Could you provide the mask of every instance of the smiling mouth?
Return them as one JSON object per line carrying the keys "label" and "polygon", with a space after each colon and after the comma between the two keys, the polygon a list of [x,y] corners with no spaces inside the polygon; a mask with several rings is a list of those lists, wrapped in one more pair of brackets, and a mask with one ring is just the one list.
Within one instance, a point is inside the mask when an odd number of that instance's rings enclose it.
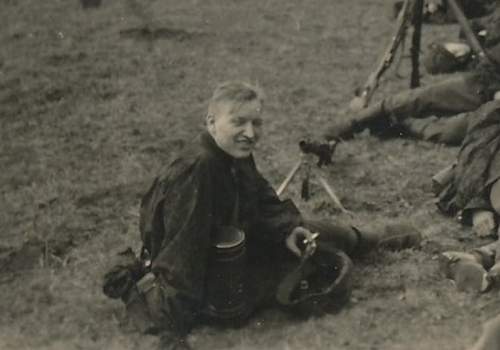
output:
{"label": "smiling mouth", "polygon": [[255,142],[242,141],[238,141],[237,143],[244,148],[252,148],[255,144]]}

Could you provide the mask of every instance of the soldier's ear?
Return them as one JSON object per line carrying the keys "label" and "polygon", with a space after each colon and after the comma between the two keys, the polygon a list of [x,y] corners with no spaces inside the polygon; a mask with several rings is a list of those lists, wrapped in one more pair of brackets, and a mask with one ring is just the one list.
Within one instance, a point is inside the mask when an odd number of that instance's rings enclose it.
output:
{"label": "soldier's ear", "polygon": [[206,126],[209,132],[212,134],[215,128],[215,116],[211,113],[210,113],[206,115]]}

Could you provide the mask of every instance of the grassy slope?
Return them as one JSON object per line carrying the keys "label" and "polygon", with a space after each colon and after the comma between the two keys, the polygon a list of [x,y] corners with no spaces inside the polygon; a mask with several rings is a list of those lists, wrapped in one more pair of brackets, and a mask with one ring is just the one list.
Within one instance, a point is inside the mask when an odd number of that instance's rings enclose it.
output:
{"label": "grassy slope", "polygon": [[[160,165],[200,129],[207,98],[218,81],[243,78],[260,83],[268,94],[268,113],[273,116],[258,155],[259,167],[277,185],[298,157],[296,143],[301,137],[318,135],[334,110],[346,105],[356,85],[364,80],[390,35],[389,6],[382,1],[367,0],[261,1],[223,0],[150,1],[141,9],[130,5],[132,1],[107,0],[99,10],[83,11],[77,1],[3,0],[0,7],[0,117],[1,205],[2,245],[15,246],[39,238],[50,255],[40,258],[26,247],[26,258],[16,260],[0,272],[0,349],[133,349],[154,346],[157,339],[136,334],[124,320],[121,305],[102,296],[99,285],[111,253],[127,245],[138,246],[137,223],[137,201]],[[422,251],[373,254],[357,262],[353,302],[340,313],[300,324],[273,310],[258,315],[246,329],[223,331],[206,327],[193,332],[190,341],[196,348],[283,349],[457,349],[471,343],[479,331],[480,323],[500,310],[495,293],[479,297],[458,292],[438,275],[433,257],[439,249],[469,247],[478,243],[471,240],[470,232],[435,212],[428,178],[452,159],[457,150],[422,142],[397,139],[383,142],[366,135],[338,147],[335,166],[326,171],[346,206],[359,213],[357,224],[378,226],[384,217],[408,219],[423,230],[427,240]],[[146,24],[156,28],[177,29],[154,41],[120,37],[120,31]],[[323,192],[316,190],[312,201],[298,204],[305,212],[323,217],[338,216]],[[452,36],[454,27],[425,28],[424,39]],[[408,84],[390,73],[382,91],[393,92]],[[297,198],[298,187],[293,185],[288,195]]]}

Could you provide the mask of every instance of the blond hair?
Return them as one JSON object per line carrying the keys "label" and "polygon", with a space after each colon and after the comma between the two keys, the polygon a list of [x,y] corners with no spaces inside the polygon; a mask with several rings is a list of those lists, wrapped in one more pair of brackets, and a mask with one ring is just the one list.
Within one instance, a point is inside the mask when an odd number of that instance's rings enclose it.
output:
{"label": "blond hair", "polygon": [[257,86],[246,82],[238,81],[228,81],[230,82],[225,82],[217,86],[209,102],[208,110],[208,114],[215,116],[219,110],[220,106],[230,104],[231,106],[230,112],[232,112],[238,109],[245,104],[254,101],[258,101],[262,107],[264,100],[264,95],[261,89]]}

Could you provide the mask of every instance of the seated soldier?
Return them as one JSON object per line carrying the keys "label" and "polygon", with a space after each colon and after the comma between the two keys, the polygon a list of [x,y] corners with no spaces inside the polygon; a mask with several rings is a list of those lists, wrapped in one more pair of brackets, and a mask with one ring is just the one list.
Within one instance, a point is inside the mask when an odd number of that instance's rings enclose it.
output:
{"label": "seated soldier", "polygon": [[[485,103],[492,100],[500,89],[500,44],[497,44],[486,51],[491,62],[483,62],[469,72],[458,73],[442,81],[417,88],[406,90],[387,97],[363,109],[356,111],[346,112],[333,118],[332,124],[327,130],[324,135],[327,139],[348,138],[366,128],[378,131],[383,131],[395,126],[401,126],[415,136],[428,140],[451,144],[460,144],[464,137],[468,121],[465,115],[460,113],[474,111]],[[435,121],[440,118],[439,122]]]}
{"label": "seated soldier", "polygon": [[484,105],[469,116],[469,127],[457,158],[457,162],[450,174],[448,183],[444,184],[440,190],[438,207],[444,212],[450,215],[458,215],[464,223],[471,223],[475,232],[480,236],[493,235],[500,212],[500,100],[494,100]]}
{"label": "seated soldier", "polygon": [[[140,229],[144,249],[151,262],[151,271],[141,278],[133,288],[121,295],[132,318],[138,318],[143,331],[161,331],[163,346],[173,348],[187,346],[183,338],[200,319],[204,319],[207,294],[212,287],[208,274],[211,249],[221,232],[230,227],[236,228],[245,237],[248,259],[247,268],[253,271],[248,276],[257,278],[259,289],[267,288],[267,294],[275,294],[277,278],[265,278],[264,274],[272,275],[279,270],[281,264],[304,254],[303,241],[312,241],[315,237],[314,232],[319,232],[318,245],[331,245],[348,253],[360,253],[384,244],[402,247],[417,244],[421,235],[409,226],[398,230],[391,226],[379,233],[372,233],[338,223],[305,219],[290,200],[282,201],[256,168],[252,154],[267,119],[263,111],[264,103],[262,93],[254,86],[240,82],[228,82],[217,87],[210,101],[206,118],[206,130],[163,169],[141,202]],[[264,298],[249,303],[251,309],[264,302]],[[252,269],[261,265],[260,275]],[[268,286],[264,280],[272,281]]]}

